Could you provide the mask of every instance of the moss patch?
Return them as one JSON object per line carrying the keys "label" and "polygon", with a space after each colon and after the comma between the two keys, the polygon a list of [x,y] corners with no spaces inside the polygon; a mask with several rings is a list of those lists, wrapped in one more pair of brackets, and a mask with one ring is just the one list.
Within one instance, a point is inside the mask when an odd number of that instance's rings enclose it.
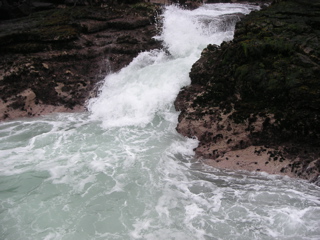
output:
{"label": "moss patch", "polygon": [[320,12],[319,6],[313,6],[292,1],[284,1],[258,12],[252,12],[237,24],[233,42],[223,44],[219,47],[208,46],[204,51],[200,59],[192,68],[190,75],[193,83],[202,85],[204,90],[197,98],[196,96],[192,106],[198,111],[214,106],[222,108],[233,105],[234,113],[229,117],[238,123],[247,121],[251,116],[255,116],[261,113],[276,115],[276,123],[273,135],[268,135],[272,138],[294,141],[309,140],[316,145],[320,145],[320,77],[320,41],[320,33],[314,23],[316,15]]}

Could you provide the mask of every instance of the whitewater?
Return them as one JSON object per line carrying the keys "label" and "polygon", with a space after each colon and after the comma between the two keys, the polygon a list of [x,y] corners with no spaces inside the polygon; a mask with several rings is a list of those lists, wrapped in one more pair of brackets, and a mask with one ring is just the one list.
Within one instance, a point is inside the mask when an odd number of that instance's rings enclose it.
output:
{"label": "whitewater", "polygon": [[173,103],[181,88],[190,84],[189,73],[192,65],[200,56],[203,49],[209,44],[220,44],[233,38],[235,22],[239,20],[239,14],[247,14],[259,7],[251,5],[229,4],[207,4],[193,11],[180,9],[176,6],[166,6],[162,18],[162,33],[154,37],[163,42],[163,49],[140,53],[128,66],[116,73],[110,73],[104,80],[97,97],[89,100],[87,113],[59,113],[31,119],[21,119],[0,123],[0,240],[109,240],[124,239],[176,240],[255,239],[300,239],[320,239],[320,188],[301,180],[259,173],[238,172],[215,169],[204,165],[195,158],[193,150],[199,141],[181,136],[175,130],[179,113],[174,108]]}

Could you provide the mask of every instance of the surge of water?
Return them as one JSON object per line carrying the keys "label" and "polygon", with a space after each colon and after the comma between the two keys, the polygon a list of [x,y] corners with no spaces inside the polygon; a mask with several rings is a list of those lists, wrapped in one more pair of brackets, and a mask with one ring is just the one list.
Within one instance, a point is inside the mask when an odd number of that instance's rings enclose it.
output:
{"label": "surge of water", "polygon": [[124,239],[184,239],[320,239],[320,189],[303,181],[264,174],[254,174],[217,170],[200,164],[193,157],[193,148],[197,146],[197,140],[184,138],[175,131],[178,113],[174,110],[173,101],[182,86],[189,84],[188,74],[193,62],[199,58],[202,49],[209,43],[219,44],[224,40],[232,40],[234,20],[230,20],[230,13],[248,13],[255,8],[249,5],[229,4],[205,5],[194,11],[183,10],[171,5],[164,13],[163,32],[158,38],[164,41],[164,50],[141,53],[130,65],[119,72],[107,76],[99,96],[88,103],[89,113],[57,114],[34,119],[23,119],[0,124],[0,239],[9,240],[61,239],[65,240]]}

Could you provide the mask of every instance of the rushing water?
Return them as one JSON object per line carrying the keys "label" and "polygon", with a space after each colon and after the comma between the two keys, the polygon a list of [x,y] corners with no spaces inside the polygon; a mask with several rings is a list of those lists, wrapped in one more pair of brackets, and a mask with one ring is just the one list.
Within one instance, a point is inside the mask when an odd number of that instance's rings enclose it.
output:
{"label": "rushing water", "polygon": [[20,240],[61,239],[65,240],[126,239],[192,240],[203,239],[320,239],[320,189],[303,181],[269,175],[223,171],[204,166],[193,159],[193,150],[197,145],[197,140],[184,138],[175,131],[178,113],[174,110],[173,102],[181,87],[190,84],[188,73],[192,65],[199,57],[202,49],[209,43],[219,44],[223,41],[232,39],[234,22],[228,20],[231,13],[248,13],[255,8],[247,5],[217,4],[205,6],[193,11],[182,10],[174,6],[167,7],[163,17],[163,32],[158,38],[164,41],[165,50],[154,51],[141,53],[131,64],[118,73],[107,75],[99,96],[88,103],[89,113],[57,114],[34,119],[24,119],[0,123],[0,240]]}

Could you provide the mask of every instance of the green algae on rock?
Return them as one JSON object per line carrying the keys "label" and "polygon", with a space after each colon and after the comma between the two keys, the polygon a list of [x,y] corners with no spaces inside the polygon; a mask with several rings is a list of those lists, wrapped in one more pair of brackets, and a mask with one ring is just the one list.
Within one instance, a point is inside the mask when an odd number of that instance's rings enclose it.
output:
{"label": "green algae on rock", "polygon": [[[229,151],[246,148],[252,145],[256,146],[263,145],[277,147],[281,146],[286,156],[297,163],[301,162],[298,169],[287,166],[287,170],[283,169],[282,172],[292,172],[297,176],[305,178],[316,178],[320,171],[320,161],[318,156],[320,145],[320,56],[319,1],[309,1],[302,3],[298,1],[280,1],[263,10],[252,12],[237,23],[233,41],[217,46],[210,45],[204,50],[200,59],[194,64],[190,73],[192,84],[180,93],[176,102],[176,108],[182,112],[179,118],[180,122],[177,128],[179,132],[188,136],[195,135],[200,141],[200,145],[196,150],[198,154],[206,158],[216,158],[219,151],[221,156]],[[223,135],[224,146],[213,143],[212,137],[207,137],[211,134],[214,138],[218,133]],[[224,133],[228,127],[238,129],[232,135]],[[199,131],[199,123],[209,126]]]}

